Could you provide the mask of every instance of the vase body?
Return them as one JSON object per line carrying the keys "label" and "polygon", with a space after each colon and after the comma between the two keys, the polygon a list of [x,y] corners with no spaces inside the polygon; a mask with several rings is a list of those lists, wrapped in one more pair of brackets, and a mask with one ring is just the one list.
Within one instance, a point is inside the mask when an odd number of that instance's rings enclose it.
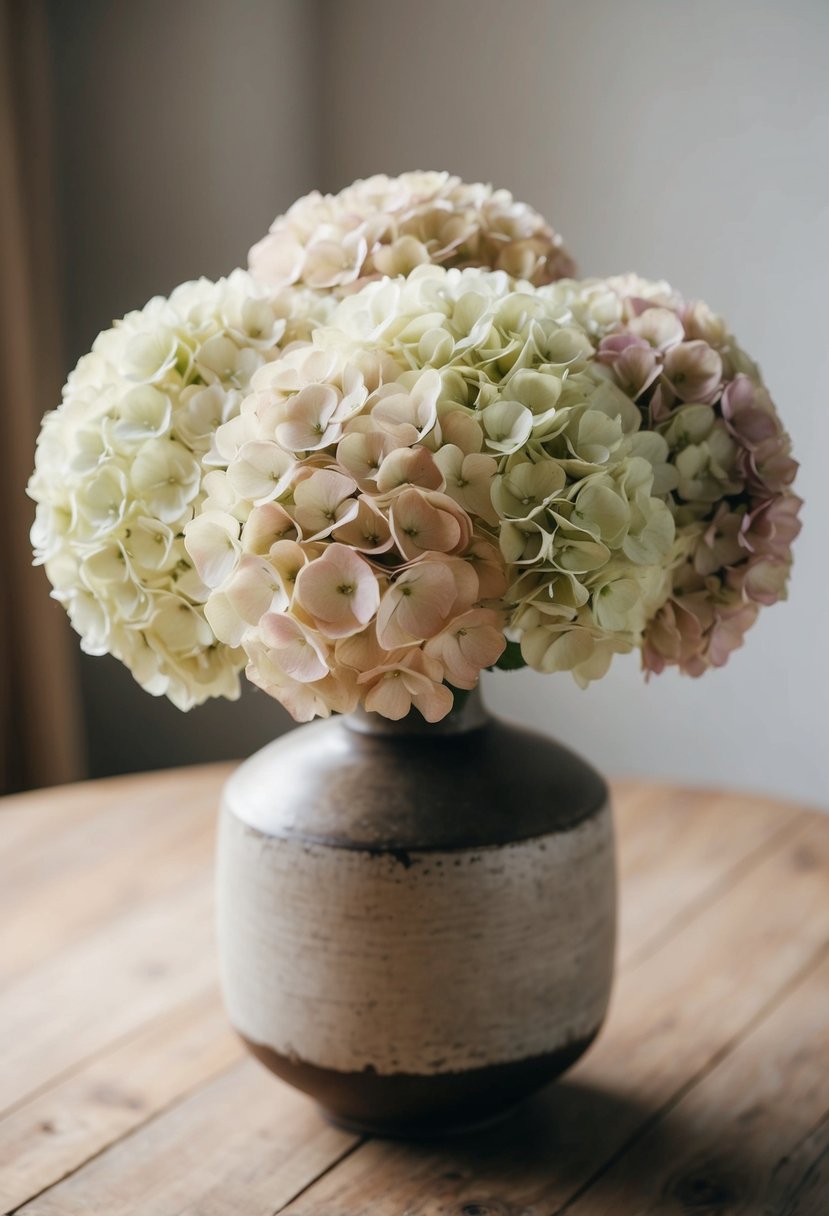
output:
{"label": "vase body", "polygon": [[231,1022],[257,1057],[282,1078],[313,1096],[334,1121],[351,1128],[389,1135],[415,1135],[468,1126],[493,1117],[567,1068],[593,1040],[605,1016],[611,983],[615,934],[615,872],[612,825],[606,787],[594,770],[552,740],[491,718],[475,693],[445,720],[431,727],[415,714],[397,724],[364,713],[311,725],[282,737],[244,763],[224,788],[218,861],[219,946],[223,987]]}

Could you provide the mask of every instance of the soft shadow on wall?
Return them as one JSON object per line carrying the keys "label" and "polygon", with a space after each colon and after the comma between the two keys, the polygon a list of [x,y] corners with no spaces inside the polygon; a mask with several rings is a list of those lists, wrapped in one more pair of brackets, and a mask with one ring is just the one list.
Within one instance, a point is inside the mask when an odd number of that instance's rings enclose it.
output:
{"label": "soft shadow on wall", "polygon": [[86,720],[89,775],[101,776],[242,757],[253,752],[295,725],[281,705],[244,681],[241,701],[230,703],[215,699],[184,714],[165,698],[149,697],[134,681],[128,670],[110,657],[98,659],[84,658],[82,665]]}

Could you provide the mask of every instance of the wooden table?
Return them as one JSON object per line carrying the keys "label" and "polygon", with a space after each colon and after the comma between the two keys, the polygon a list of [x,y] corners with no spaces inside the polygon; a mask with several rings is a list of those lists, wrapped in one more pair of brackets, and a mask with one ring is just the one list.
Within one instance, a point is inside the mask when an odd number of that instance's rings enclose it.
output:
{"label": "wooden table", "polygon": [[226,767],[208,767],[82,785],[7,799],[0,813],[2,880],[0,887],[0,1211],[42,1216],[269,1216],[280,1211],[305,1216],[588,1216],[654,1213],[742,1213],[827,1216],[829,1195],[829,818],[755,797],[629,783],[616,786],[623,893],[618,978],[609,1023],[593,1050],[563,1081],[534,1098],[500,1127],[445,1143],[405,1144],[361,1139],[328,1126],[307,1099],[284,1086],[246,1056],[225,1022],[214,978],[211,864],[215,806]]}

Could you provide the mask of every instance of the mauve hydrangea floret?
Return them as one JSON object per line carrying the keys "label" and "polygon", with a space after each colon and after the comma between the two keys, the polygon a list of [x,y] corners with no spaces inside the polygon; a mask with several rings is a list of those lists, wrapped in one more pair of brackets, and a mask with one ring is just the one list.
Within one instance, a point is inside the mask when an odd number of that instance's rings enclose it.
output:
{"label": "mauve hydrangea floret", "polygon": [[409,172],[395,178],[379,175],[359,181],[335,195],[310,194],[296,201],[286,214],[276,218],[268,234],[250,250],[249,269],[259,279],[277,288],[301,283],[314,290],[350,291],[379,276],[405,276],[418,266],[431,263],[452,267],[487,267],[541,285],[574,273],[573,263],[559,236],[538,213],[505,190],[493,190],[490,185],[465,183],[445,172]]}
{"label": "mauve hydrangea floret", "polygon": [[667,285],[629,277],[560,288],[560,296],[572,291],[574,312],[589,326],[600,359],[615,383],[633,398],[647,428],[667,441],[675,482],[670,500],[680,542],[670,596],[646,627],[642,651],[645,670],[656,673],[673,664],[694,677],[725,663],[763,608],[784,597],[792,562],[791,546],[800,529],[798,514],[802,502],[790,489],[798,466],[791,456],[791,444],[756,366],[737,344],[723,321],[703,303],[688,303]]}

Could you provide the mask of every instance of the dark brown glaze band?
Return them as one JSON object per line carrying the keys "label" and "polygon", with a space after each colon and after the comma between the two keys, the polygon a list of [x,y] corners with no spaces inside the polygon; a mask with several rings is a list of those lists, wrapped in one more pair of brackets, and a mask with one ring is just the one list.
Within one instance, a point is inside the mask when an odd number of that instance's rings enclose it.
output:
{"label": "dark brown glaze band", "polygon": [[589,1048],[599,1029],[588,1036],[545,1055],[463,1071],[421,1075],[399,1073],[381,1075],[370,1069],[360,1072],[343,1072],[290,1058],[240,1035],[250,1052],[278,1077],[315,1099],[331,1122],[353,1132],[396,1138],[427,1138],[456,1134],[490,1123],[570,1067]]}
{"label": "dark brown glaze band", "polygon": [[570,830],[602,810],[609,795],[604,781],[589,764],[546,736],[507,723],[485,713],[477,688],[460,708],[442,722],[427,725],[416,713],[399,723],[388,722],[374,714],[361,714],[288,733],[245,763],[226,784],[225,804],[240,821],[266,835],[289,837],[332,847],[387,852],[467,849],[496,846]]}

